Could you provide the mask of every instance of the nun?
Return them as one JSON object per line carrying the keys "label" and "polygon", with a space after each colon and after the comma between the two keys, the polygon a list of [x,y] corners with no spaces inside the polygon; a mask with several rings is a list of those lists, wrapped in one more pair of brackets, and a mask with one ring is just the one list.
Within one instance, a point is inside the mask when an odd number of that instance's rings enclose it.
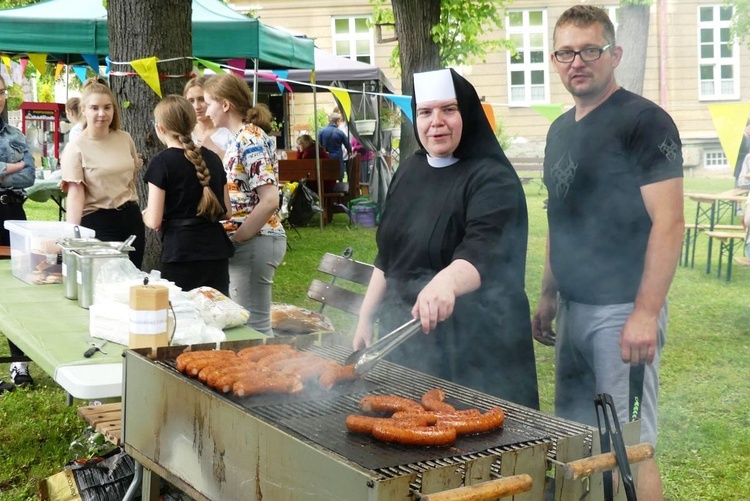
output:
{"label": "nun", "polygon": [[374,323],[378,322],[381,336],[413,318],[420,318],[423,334],[413,336],[389,354],[389,361],[538,410],[539,404],[535,361],[531,333],[529,304],[525,291],[525,267],[528,231],[528,218],[524,192],[519,179],[498,142],[473,86],[453,70],[445,69],[415,74],[412,104],[415,130],[420,149],[401,163],[394,176],[377,233],[378,253],[374,263],[375,269],[365,295],[353,343],[355,351],[373,343]]}

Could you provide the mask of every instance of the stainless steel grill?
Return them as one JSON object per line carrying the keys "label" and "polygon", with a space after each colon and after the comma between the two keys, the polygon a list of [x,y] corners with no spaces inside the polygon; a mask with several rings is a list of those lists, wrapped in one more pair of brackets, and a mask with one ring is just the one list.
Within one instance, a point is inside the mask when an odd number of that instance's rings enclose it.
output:
{"label": "stainless steel grill", "polygon": [[[126,351],[123,430],[125,449],[148,468],[200,499],[343,500],[373,499],[394,500],[414,499],[415,494],[426,494],[521,473],[530,474],[534,482],[533,490],[514,499],[543,500],[549,460],[568,461],[591,455],[592,430],[585,426],[563,420],[386,362],[379,364],[365,379],[341,385],[330,392],[312,386],[299,395],[268,395],[243,399],[221,395],[175,370],[174,359],[185,347],[174,347],[158,351],[155,361],[148,358],[143,350]],[[370,394],[396,394],[418,400],[425,391],[439,387],[446,391],[447,400],[458,407],[487,409],[498,404],[507,412],[502,430],[481,435],[460,437],[452,447],[420,448],[381,443],[367,436],[348,433],[343,422],[347,414],[357,413],[360,397]],[[585,490],[581,481],[567,481],[557,472],[554,499],[579,499]],[[342,363],[350,351],[337,347],[312,346],[309,338],[297,338],[298,346]],[[257,343],[250,341],[221,348],[237,349]]]}

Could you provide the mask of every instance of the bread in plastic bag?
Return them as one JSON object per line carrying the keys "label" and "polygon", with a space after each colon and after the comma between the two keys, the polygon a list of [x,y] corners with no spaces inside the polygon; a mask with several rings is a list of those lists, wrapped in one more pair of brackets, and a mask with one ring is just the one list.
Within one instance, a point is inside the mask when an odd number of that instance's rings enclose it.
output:
{"label": "bread in plastic bag", "polygon": [[271,305],[271,324],[273,329],[289,332],[300,333],[307,333],[324,331],[329,332],[334,331],[334,327],[331,321],[325,316],[316,312],[290,304],[285,304],[275,303]]}
{"label": "bread in plastic bag", "polygon": [[239,326],[246,324],[250,315],[247,310],[214,288],[203,286],[191,290],[187,292],[188,296],[199,306],[199,310],[205,322],[209,325],[213,325],[221,329]]}

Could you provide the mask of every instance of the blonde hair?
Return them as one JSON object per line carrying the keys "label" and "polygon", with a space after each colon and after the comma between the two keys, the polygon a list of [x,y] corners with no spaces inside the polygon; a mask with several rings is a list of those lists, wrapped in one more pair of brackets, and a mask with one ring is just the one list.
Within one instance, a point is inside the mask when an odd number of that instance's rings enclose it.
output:
{"label": "blonde hair", "polygon": [[81,116],[80,102],[81,102],[80,98],[76,97],[72,97],[66,101],[66,113],[68,109],[74,117],[67,117],[69,120],[73,118],[76,122],[80,120]]}
{"label": "blonde hair", "polygon": [[[120,114],[118,105],[114,95],[109,87],[103,79],[98,77],[93,77],[86,80],[83,87],[81,102],[84,108],[89,97],[90,97],[94,94],[103,94],[109,97],[113,106],[113,119],[109,126],[110,131],[116,131],[120,129]],[[85,128],[87,124],[83,126]]]}
{"label": "blonde hair", "polygon": [[314,145],[315,142],[312,137],[308,134],[303,134],[298,137],[297,141],[298,143],[302,148],[304,150]]}
{"label": "blonde hair", "polygon": [[201,76],[202,77],[195,77],[188,81],[185,86],[183,90],[183,96],[186,97],[189,90],[194,87],[198,87],[204,90],[205,83],[207,79]]}
{"label": "blonde hair", "polygon": [[218,74],[206,79],[203,87],[205,92],[215,98],[227,101],[234,109],[238,113],[243,117],[243,122],[256,125],[267,133],[271,131],[271,125],[272,115],[268,107],[264,104],[260,104],[252,105],[252,92],[245,82],[239,76],[232,74]]}
{"label": "blonde hair", "polygon": [[185,157],[195,166],[197,177],[203,188],[202,195],[197,207],[197,215],[215,219],[222,215],[226,210],[221,204],[216,195],[209,186],[211,176],[202,154],[200,147],[193,142],[191,132],[195,127],[197,120],[195,113],[190,103],[184,97],[177,95],[169,95],[158,103],[154,111],[155,118],[168,135],[178,140],[183,144]]}

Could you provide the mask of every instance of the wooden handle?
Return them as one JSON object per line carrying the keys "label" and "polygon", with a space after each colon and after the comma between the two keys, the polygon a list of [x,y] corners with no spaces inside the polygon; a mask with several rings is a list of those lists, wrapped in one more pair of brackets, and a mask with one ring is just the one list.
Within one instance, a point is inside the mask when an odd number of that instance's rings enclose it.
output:
{"label": "wooden handle", "polygon": [[[593,474],[614,469],[616,466],[616,459],[614,453],[609,452],[570,462],[563,466],[564,473],[564,477],[569,480],[576,480],[580,478],[587,477]],[[652,445],[648,443],[642,443],[632,446],[626,447],[628,462],[632,464],[654,457],[654,449]]]}
{"label": "wooden handle", "polygon": [[475,485],[462,487],[436,493],[418,496],[417,498],[422,501],[481,501],[494,499],[519,494],[531,490],[533,484],[532,479],[529,475],[525,474],[515,475],[516,476],[505,477]]}

